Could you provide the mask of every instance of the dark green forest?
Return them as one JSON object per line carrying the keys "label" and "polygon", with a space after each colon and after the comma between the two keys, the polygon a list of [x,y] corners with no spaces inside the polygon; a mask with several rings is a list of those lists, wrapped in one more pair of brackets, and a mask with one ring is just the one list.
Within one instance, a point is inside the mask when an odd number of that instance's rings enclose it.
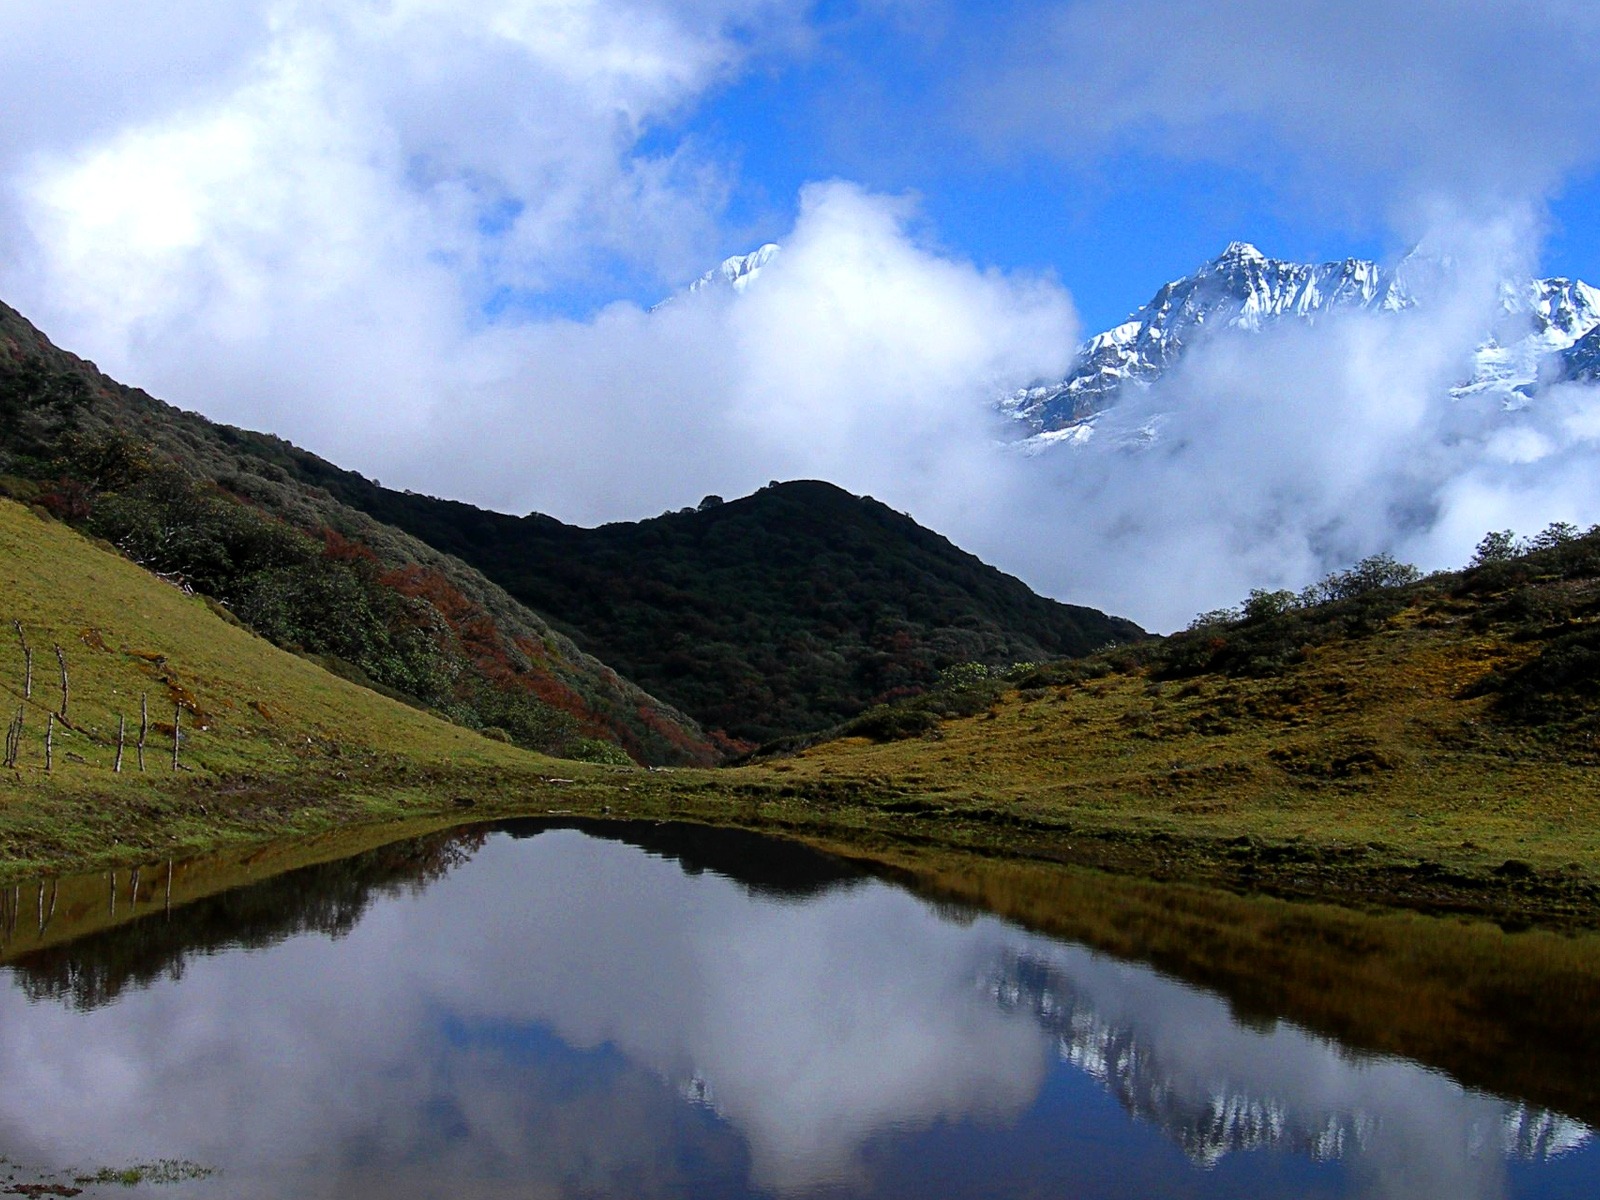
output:
{"label": "dark green forest", "polygon": [[355,507],[472,564],[519,599],[558,624],[586,649],[710,728],[746,745],[830,727],[878,703],[932,688],[945,668],[967,662],[998,666],[1081,655],[1144,635],[1133,622],[1048,599],[883,504],[817,480],[776,483],[726,504],[712,496],[697,507],[642,520],[582,529],[537,513],[518,518],[380,486],[273,439],[240,433],[241,445]]}
{"label": "dark green forest", "polygon": [[519,518],[385,487],[271,436],[220,425],[127,388],[51,345],[19,315],[0,305],[0,414],[5,424],[0,466],[7,490],[104,539],[140,563],[214,599],[265,637],[321,660],[351,678],[531,747],[587,756],[603,752],[595,738],[616,741],[644,762],[706,762],[780,737],[830,728],[881,703],[926,691],[949,667],[967,663],[998,667],[1078,655],[1143,636],[1131,622],[1045,598],[885,505],[818,481],[775,483],[748,497],[587,530],[537,514]]}

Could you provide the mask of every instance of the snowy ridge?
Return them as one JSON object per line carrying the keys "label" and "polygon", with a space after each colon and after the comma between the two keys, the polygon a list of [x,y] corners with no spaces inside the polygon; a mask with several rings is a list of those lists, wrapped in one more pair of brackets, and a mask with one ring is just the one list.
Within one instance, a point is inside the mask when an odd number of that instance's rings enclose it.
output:
{"label": "snowy ridge", "polygon": [[1167,283],[1124,323],[1088,340],[1078,351],[1075,365],[1061,382],[1039,384],[1009,397],[1003,407],[1037,433],[1062,430],[1115,404],[1124,386],[1148,386],[1178,360],[1186,348],[1217,327],[1256,331],[1287,317],[1312,322],[1325,313],[1338,310],[1400,311],[1416,304],[1404,267],[1389,272],[1369,261],[1355,259],[1319,264],[1298,264],[1268,258],[1252,244],[1236,241],[1190,276]]}
{"label": "snowy ridge", "polygon": [[[1193,274],[1167,283],[1126,321],[1087,340],[1079,347],[1072,367],[1060,381],[1042,381],[1003,398],[998,407],[1018,423],[1022,449],[1033,454],[1061,444],[1082,445],[1094,438],[1102,415],[1133,391],[1146,390],[1178,363],[1187,351],[1221,329],[1257,332],[1286,321],[1310,324],[1344,312],[1399,313],[1424,306],[1452,271],[1450,262],[1417,250],[1390,268],[1357,257],[1315,264],[1272,259],[1248,242],[1236,241]],[[1600,290],[1578,280],[1554,277],[1502,281],[1497,313],[1475,350],[1470,375],[1450,392],[1455,398],[1486,397],[1510,410],[1524,406],[1541,385],[1559,381],[1600,382]],[[690,285],[682,295],[710,291],[744,292],[781,250],[770,242],[749,254],[730,257]],[[1157,439],[1158,418],[1127,428],[1106,429],[1118,444],[1137,448]]]}
{"label": "snowy ridge", "polygon": [[730,288],[737,293],[742,293],[760,274],[763,268],[779,254],[781,247],[768,242],[750,254],[730,257],[689,285],[687,292],[694,293],[710,288]]}
{"label": "snowy ridge", "polygon": [[[1170,282],[1125,322],[1084,342],[1071,369],[1061,381],[1040,383],[1003,399],[1001,409],[1028,427],[1031,450],[1062,442],[1079,445],[1091,436],[1095,416],[1116,405],[1128,389],[1146,389],[1177,363],[1186,350],[1221,328],[1256,332],[1286,319],[1312,323],[1338,312],[1396,313],[1422,305],[1448,264],[1417,253],[1390,269],[1360,258],[1311,265],[1271,259],[1249,243],[1235,242],[1191,276]],[[1477,349],[1472,375],[1453,391],[1457,396],[1491,393],[1509,407],[1519,407],[1551,370],[1555,358],[1600,324],[1600,291],[1581,282],[1556,278],[1502,283],[1499,316]]]}
{"label": "snowy ridge", "polygon": [[1501,284],[1501,314],[1495,328],[1475,350],[1473,378],[1451,392],[1453,396],[1491,395],[1509,408],[1521,408],[1544,380],[1581,377],[1567,374],[1566,353],[1600,325],[1600,291],[1582,282],[1559,278]]}
{"label": "snowy ridge", "polygon": [[781,251],[781,246],[768,242],[749,254],[729,257],[715,268],[699,277],[682,290],[671,295],[651,306],[649,311],[657,312],[685,296],[704,292],[711,293],[730,291],[739,295],[759,277],[762,271]]}

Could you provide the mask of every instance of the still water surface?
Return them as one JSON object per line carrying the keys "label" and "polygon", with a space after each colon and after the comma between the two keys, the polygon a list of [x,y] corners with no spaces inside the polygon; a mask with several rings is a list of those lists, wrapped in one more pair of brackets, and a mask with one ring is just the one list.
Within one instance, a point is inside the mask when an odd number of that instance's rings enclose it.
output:
{"label": "still water surface", "polygon": [[932,903],[807,850],[703,830],[625,827],[620,837],[528,824],[437,835],[241,889],[17,959],[0,994],[0,1154],[41,1171],[181,1158],[218,1168],[214,1177],[160,1188],[163,1194],[244,1197],[1423,1197],[1462,1200],[1600,1196],[1600,1146],[1578,1120],[1471,1089],[1415,1062],[1358,1054],[1283,1022],[1240,1024],[1226,999],[1083,947],[1038,936],[986,915]]}

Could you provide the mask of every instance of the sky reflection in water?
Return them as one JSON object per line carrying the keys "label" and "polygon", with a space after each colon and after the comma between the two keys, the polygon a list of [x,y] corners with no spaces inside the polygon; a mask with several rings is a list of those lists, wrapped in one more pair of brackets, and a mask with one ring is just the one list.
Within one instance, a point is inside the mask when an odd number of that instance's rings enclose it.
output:
{"label": "sky reflection in water", "polygon": [[861,880],[786,899],[569,829],[524,838],[493,835],[470,860],[419,891],[380,894],[345,936],[299,935],[266,949],[190,955],[179,973],[87,1011],[13,987],[0,992],[0,1151],[29,1164],[89,1166],[180,1156],[223,1168],[217,1179],[180,1190],[234,1196],[903,1195],[1500,1197],[1586,1195],[1600,1185],[1600,1158],[1582,1125],[1472,1092],[1407,1061],[1360,1058],[1286,1025],[1267,1030],[1237,1024],[1224,1000],[1090,951],[1026,933],[992,918],[953,915],[881,882]]}

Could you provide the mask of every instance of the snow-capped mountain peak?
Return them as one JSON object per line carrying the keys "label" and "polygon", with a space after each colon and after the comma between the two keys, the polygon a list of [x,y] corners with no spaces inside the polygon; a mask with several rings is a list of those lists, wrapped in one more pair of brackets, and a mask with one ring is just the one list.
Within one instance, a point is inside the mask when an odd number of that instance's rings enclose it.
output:
{"label": "snow-capped mountain peak", "polygon": [[749,254],[731,256],[684,288],[651,306],[650,311],[654,312],[672,304],[681,297],[698,293],[714,293],[731,290],[734,294],[742,294],[760,275],[763,269],[781,253],[781,246],[768,242]]}
{"label": "snow-capped mountain peak", "polygon": [[1214,264],[1253,262],[1267,262],[1266,256],[1252,243],[1237,240],[1230,243],[1218,257],[1214,260]]}
{"label": "snow-capped mountain peak", "polygon": [[[1133,390],[1149,388],[1198,342],[1224,328],[1256,332],[1285,320],[1313,323],[1342,312],[1397,313],[1425,304],[1453,272],[1450,261],[1417,249],[1391,268],[1357,257],[1317,264],[1270,259],[1251,243],[1236,240],[1192,275],[1164,284],[1149,302],[1122,323],[1083,342],[1067,375],[1058,382],[1042,382],[1004,399],[1002,409],[1026,425],[1034,443],[1082,442],[1090,435],[1093,419]],[[1511,408],[1523,402],[1541,377],[1551,374],[1550,360],[1600,324],[1600,291],[1580,282],[1556,278],[1505,283],[1502,289],[1502,316],[1478,349],[1472,377],[1455,390],[1457,395],[1491,391]]]}
{"label": "snow-capped mountain peak", "polygon": [[730,257],[689,285],[687,290],[692,293],[709,288],[730,287],[736,292],[743,292],[760,274],[763,268],[781,252],[781,246],[768,242],[749,254]]}
{"label": "snow-capped mountain peak", "polygon": [[1334,309],[1400,310],[1416,303],[1402,277],[1366,260],[1353,259],[1317,264],[1293,263],[1269,258],[1251,243],[1236,240],[1192,275],[1164,284],[1150,301],[1121,325],[1089,339],[1079,350],[1073,369],[1059,383],[1042,383],[1011,397],[1004,407],[1036,433],[1063,430],[1113,405],[1124,388],[1148,386],[1176,363],[1188,346],[1218,327],[1258,330],[1287,317],[1311,321]]}

